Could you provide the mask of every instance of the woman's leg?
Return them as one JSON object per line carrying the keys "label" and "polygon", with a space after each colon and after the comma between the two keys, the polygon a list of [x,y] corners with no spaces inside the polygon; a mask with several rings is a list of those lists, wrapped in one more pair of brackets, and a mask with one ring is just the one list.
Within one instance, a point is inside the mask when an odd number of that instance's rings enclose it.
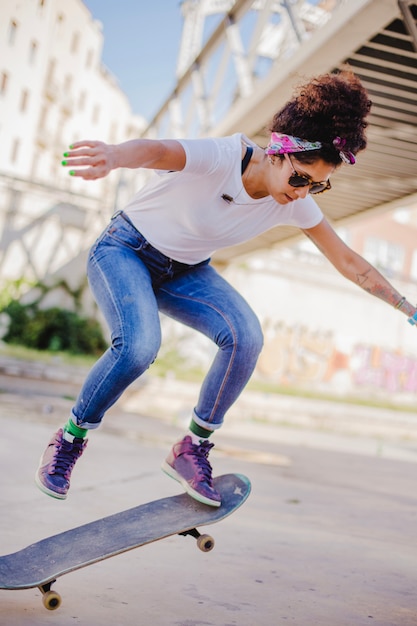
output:
{"label": "woman's leg", "polygon": [[176,320],[201,332],[212,340],[218,347],[218,351],[202,385],[194,416],[196,423],[209,430],[215,430],[221,426],[226,412],[242,392],[254,370],[263,342],[262,330],[259,321],[251,308],[241,295],[209,265],[197,268],[164,284],[157,293],[159,309]]}
{"label": "woman's leg", "polygon": [[77,424],[84,428],[94,428],[99,426],[104,414],[117,400],[126,388],[144,372],[155,359],[160,346],[161,336],[158,310],[149,272],[143,262],[131,248],[110,242],[103,242],[92,251],[88,266],[88,275],[92,291],[110,329],[111,345],[93,367],[86,379],[73,409],[73,414]]}
{"label": "woman's leg", "polygon": [[162,467],[167,474],[181,483],[191,496],[211,506],[220,506],[221,496],[214,487],[212,480],[212,469],[208,459],[209,450],[214,446],[207,439],[213,431],[221,426],[225,414],[244,388],[252,373],[263,343],[261,327],[253,311],[246,302],[212,267],[205,265],[194,269],[164,284],[157,293],[160,310],[177,320],[201,332],[214,341],[219,348],[203,384],[190,426],[190,433],[174,445]]}
{"label": "woman's leg", "polygon": [[91,287],[106,319],[111,333],[111,346],[90,371],[73,409],[72,419],[53,436],[41,459],[35,478],[38,488],[55,498],[65,499],[70,486],[71,473],[76,462],[83,452],[87,443],[85,436],[89,429],[98,427],[105,412],[120,396],[127,386],[145,371],[154,360],[160,345],[160,327],[158,310],[149,272],[138,254],[146,244],[142,236],[121,218],[112,222],[93,247],[89,258],[88,271]]}

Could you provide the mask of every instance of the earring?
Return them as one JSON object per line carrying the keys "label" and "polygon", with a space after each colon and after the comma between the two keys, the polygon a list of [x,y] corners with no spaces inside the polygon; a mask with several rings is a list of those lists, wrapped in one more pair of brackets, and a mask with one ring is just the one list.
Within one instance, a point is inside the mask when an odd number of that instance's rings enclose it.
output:
{"label": "earring", "polygon": [[268,160],[271,165],[275,164],[274,163],[274,161],[270,155],[268,159]]}

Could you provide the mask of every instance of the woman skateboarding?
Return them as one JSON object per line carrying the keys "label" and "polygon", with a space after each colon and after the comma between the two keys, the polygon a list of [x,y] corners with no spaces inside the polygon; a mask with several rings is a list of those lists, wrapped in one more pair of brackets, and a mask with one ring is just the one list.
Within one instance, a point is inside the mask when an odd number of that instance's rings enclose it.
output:
{"label": "woman skateboarding", "polygon": [[155,170],[155,176],[133,197],[122,212],[117,212],[90,251],[87,274],[94,295],[111,331],[111,345],[89,372],[66,424],[54,434],[41,460],[35,481],[43,492],[60,499],[66,498],[74,465],[86,448],[88,431],[99,426],[105,414],[131,383],[141,376],[156,359],[161,341],[159,311],[203,333],[217,345],[218,351],[205,378],[194,408],[190,407],[190,427],[182,439],[174,444],[163,465],[164,472],[180,482],[191,496],[211,506],[220,506],[220,495],[213,486],[209,436],[221,427],[226,413],[244,389],[254,369],[263,343],[261,325],[247,302],[209,263],[215,250],[240,243],[278,225],[298,226],[343,276],[407,316],[414,324],[417,310],[375,268],[340,239],[315,202],[314,194],[331,191],[331,178],[343,164],[353,167],[356,155],[366,147],[366,121],[371,105],[365,88],[349,70],[316,77],[298,89],[293,96],[273,117],[267,148],[262,148],[240,133],[220,138],[164,140],[137,139],[116,145],[87,140],[72,144],[62,165],[70,168],[70,175],[88,180],[100,179],[116,168],[145,168]]}

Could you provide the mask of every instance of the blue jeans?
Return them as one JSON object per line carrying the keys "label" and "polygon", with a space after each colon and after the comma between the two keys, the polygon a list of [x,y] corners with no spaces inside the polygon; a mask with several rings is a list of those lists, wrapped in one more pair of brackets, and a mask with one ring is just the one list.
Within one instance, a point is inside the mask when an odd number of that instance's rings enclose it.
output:
{"label": "blue jeans", "polygon": [[110,329],[111,346],[95,364],[87,377],[73,410],[74,421],[82,428],[97,428],[105,413],[117,400],[128,386],[147,370],[157,356],[161,340],[159,311],[184,324],[201,332],[217,344],[218,350],[204,381],[194,412],[194,420],[203,428],[214,430],[221,426],[225,413],[238,397],[252,374],[263,343],[262,331],[257,317],[242,296],[205,261],[196,265],[187,265],[173,261],[151,246],[124,214],[118,213],[113,219],[91,249],[88,264],[88,277],[92,291]]}

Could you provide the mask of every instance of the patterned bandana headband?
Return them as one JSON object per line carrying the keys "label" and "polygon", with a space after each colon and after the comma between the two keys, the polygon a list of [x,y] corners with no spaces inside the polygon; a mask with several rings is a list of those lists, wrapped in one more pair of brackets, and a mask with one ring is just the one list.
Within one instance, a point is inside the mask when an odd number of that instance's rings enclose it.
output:
{"label": "patterned bandana headband", "polygon": [[[281,154],[303,152],[317,150],[321,149],[322,143],[318,141],[312,142],[289,135],[273,132],[272,132],[269,144],[265,150],[266,155],[277,155]],[[341,159],[344,163],[353,165],[356,161],[352,152],[343,150],[347,140],[336,137],[333,141],[333,145],[338,152]]]}
{"label": "patterned bandana headband", "polygon": [[339,151],[339,155],[342,161],[347,164],[352,165],[356,163],[356,159],[352,152],[344,150],[345,145],[347,140],[337,137],[333,140],[333,146]]}

